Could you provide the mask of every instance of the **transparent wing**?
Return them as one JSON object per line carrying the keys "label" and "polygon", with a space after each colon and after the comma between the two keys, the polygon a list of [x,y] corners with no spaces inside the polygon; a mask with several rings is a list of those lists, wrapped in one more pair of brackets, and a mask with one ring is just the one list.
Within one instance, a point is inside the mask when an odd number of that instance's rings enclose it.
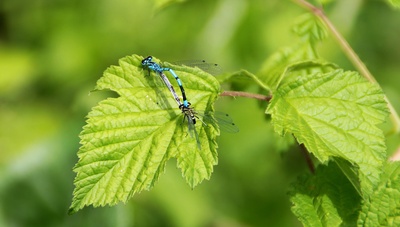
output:
{"label": "transparent wing", "polygon": [[204,60],[183,60],[181,61],[177,61],[173,62],[173,64],[178,65],[183,65],[191,67],[196,67],[204,71],[213,75],[218,75],[222,73],[222,70],[219,64],[215,63],[210,63]]}
{"label": "transparent wing", "polygon": [[195,121],[194,123],[192,119],[189,115],[185,114],[184,116],[184,120],[186,119],[188,122],[188,130],[189,134],[192,138],[195,137],[197,144],[198,149],[201,150],[201,145],[198,133],[195,126]]}
{"label": "transparent wing", "polygon": [[221,130],[225,132],[231,133],[235,133],[239,132],[239,129],[233,121],[231,117],[227,114],[222,112],[217,112],[214,112],[214,117],[209,113],[205,114],[199,113],[197,114],[202,117],[205,124],[212,124],[215,126],[217,126],[218,125]]}

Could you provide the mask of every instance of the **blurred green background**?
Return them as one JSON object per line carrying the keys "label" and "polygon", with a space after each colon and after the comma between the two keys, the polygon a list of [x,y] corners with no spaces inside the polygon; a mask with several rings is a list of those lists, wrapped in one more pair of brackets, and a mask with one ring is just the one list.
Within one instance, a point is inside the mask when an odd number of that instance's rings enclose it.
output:
{"label": "blurred green background", "polygon": [[[290,203],[285,191],[299,174],[308,171],[297,146],[289,146],[274,133],[258,102],[254,100],[222,98],[217,103],[218,110],[230,113],[241,131],[235,135],[223,134],[220,138],[219,162],[210,181],[205,181],[192,191],[184,181],[174,159],[170,161],[167,170],[153,190],[136,195],[126,204],[94,209],[89,206],[71,217],[67,215],[72,196],[74,174],[71,169],[77,161],[76,153],[79,148],[79,133],[85,122],[85,116],[96,103],[110,94],[104,93],[88,94],[107,67],[118,63],[118,59],[130,54],[151,55],[166,61],[201,59],[219,63],[226,73],[244,69],[256,73],[268,56],[275,51],[296,41],[296,37],[290,31],[291,25],[304,11],[291,1],[194,0],[172,5],[168,1],[110,0],[1,0],[0,6],[0,226],[302,226],[290,211]],[[400,108],[399,94],[400,90],[400,14],[381,1],[340,0],[327,7],[328,15],[371,70],[399,112]],[[347,69],[353,69],[334,41],[330,38],[320,45],[321,56]],[[389,153],[398,147],[398,136],[388,139]],[[257,92],[256,86],[249,86],[246,91]]]}

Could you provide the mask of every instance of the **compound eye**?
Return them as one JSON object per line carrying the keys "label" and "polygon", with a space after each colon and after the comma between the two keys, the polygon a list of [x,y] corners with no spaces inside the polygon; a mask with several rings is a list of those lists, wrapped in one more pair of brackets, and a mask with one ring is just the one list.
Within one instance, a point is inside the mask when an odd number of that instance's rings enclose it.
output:
{"label": "compound eye", "polygon": [[145,65],[146,65],[150,64],[152,60],[152,56],[149,56],[147,57],[142,60],[142,64]]}

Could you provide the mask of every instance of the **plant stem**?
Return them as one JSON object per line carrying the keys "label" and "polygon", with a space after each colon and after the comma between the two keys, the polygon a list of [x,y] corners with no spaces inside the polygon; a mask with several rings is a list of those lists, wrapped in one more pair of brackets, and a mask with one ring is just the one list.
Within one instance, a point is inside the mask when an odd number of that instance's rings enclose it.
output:
{"label": "plant stem", "polygon": [[299,145],[301,152],[305,159],[308,167],[311,173],[314,174],[315,172],[315,168],[314,164],[312,160],[309,152],[304,145],[305,144],[299,144]]}
{"label": "plant stem", "polygon": [[[338,31],[332,23],[327,17],[322,9],[315,6],[305,0],[292,0],[297,4],[310,11],[323,22],[336,40],[342,49],[345,54],[352,63],[357,70],[368,80],[373,83],[379,85],[379,84],[359,57],[344,38]],[[393,123],[393,127],[392,132],[395,133],[400,133],[400,118],[392,104],[390,102],[386,95],[384,100],[387,102],[390,113],[391,113],[390,118]]]}
{"label": "plant stem", "polygon": [[269,102],[271,100],[272,96],[268,96],[257,94],[245,92],[237,91],[225,91],[221,93],[220,96],[226,96],[239,97],[243,97],[252,98],[260,100]]}

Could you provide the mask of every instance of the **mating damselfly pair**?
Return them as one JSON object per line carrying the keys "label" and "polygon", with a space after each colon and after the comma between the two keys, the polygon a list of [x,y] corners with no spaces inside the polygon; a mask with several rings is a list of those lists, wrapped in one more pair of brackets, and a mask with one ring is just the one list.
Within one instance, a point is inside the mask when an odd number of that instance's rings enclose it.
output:
{"label": "mating damselfly pair", "polygon": [[[198,119],[205,127],[208,124],[219,125],[222,130],[232,133],[237,133],[239,130],[232,120],[227,114],[219,113],[214,114],[214,117],[209,116],[206,114],[202,114],[196,111],[191,107],[191,103],[187,100],[186,94],[182,82],[174,70],[168,67],[163,67],[159,64],[153,61],[152,55],[144,58],[141,63],[143,67],[147,69],[156,73],[167,87],[175,100],[184,117],[183,120],[187,120],[189,133],[190,135],[195,137],[197,144],[198,148],[201,149],[201,143],[196,128],[196,123]],[[182,101],[175,91],[174,87],[172,85],[164,73],[168,71],[175,79],[180,89],[182,97]]]}

